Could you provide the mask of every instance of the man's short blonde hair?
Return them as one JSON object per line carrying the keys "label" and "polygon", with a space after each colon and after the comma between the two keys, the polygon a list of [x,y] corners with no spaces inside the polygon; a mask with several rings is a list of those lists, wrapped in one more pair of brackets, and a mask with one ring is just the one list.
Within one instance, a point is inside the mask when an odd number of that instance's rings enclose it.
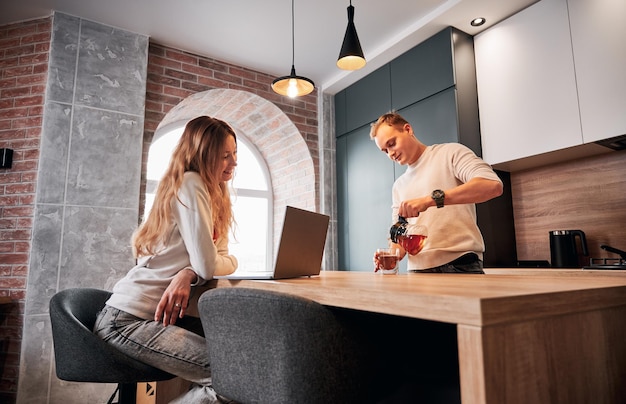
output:
{"label": "man's short blonde hair", "polygon": [[408,121],[395,111],[393,111],[380,116],[375,122],[371,124],[370,137],[372,139],[376,138],[377,131],[381,125],[385,124],[391,126],[401,129],[406,124],[408,124]]}

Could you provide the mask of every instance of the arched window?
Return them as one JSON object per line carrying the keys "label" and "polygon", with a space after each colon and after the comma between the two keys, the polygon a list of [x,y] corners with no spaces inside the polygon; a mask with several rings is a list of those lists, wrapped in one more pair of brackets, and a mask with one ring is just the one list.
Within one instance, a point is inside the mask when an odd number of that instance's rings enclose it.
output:
{"label": "arched window", "polygon": [[[269,171],[264,160],[253,144],[241,134],[237,133],[238,164],[232,183],[234,192],[231,196],[235,220],[234,234],[230,235],[229,252],[236,256],[239,262],[239,266],[251,271],[257,270],[262,271],[269,269],[273,265],[271,252],[272,240],[271,221],[273,204]],[[182,134],[186,121],[170,125],[163,129],[163,134],[155,133],[155,140],[150,147],[148,155],[147,170],[147,181],[145,201],[145,215],[147,215],[153,203],[157,186],[167,167],[173,150]]]}

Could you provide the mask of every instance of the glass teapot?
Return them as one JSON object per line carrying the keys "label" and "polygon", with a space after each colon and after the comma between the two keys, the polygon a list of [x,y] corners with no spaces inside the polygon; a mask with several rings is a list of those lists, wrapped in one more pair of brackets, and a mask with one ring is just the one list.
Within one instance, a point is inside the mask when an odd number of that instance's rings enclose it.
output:
{"label": "glass teapot", "polygon": [[391,241],[402,246],[409,255],[416,255],[421,251],[427,237],[427,230],[425,226],[413,223],[409,223],[403,216],[398,216],[398,222],[391,226],[390,231],[390,235]]}

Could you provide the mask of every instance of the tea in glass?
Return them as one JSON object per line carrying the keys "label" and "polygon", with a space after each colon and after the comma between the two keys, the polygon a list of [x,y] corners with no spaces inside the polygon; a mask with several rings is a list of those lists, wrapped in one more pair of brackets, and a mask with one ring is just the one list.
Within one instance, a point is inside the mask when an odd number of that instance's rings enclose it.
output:
{"label": "tea in glass", "polygon": [[415,255],[419,253],[422,249],[424,245],[425,241],[427,237],[426,235],[418,234],[410,234],[410,235],[398,237],[398,242],[405,250],[409,255]]}
{"label": "tea in glass", "polygon": [[399,248],[381,248],[376,251],[377,264],[375,272],[381,271],[382,274],[397,274],[398,270],[399,252]]}

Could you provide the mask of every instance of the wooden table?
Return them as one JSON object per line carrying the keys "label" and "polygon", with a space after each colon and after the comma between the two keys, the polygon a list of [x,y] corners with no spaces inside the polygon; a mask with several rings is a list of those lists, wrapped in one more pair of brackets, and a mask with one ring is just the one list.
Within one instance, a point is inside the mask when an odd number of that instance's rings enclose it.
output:
{"label": "wooden table", "polygon": [[325,271],[318,277],[271,281],[227,280],[212,281],[211,287],[244,287],[277,291],[301,296],[329,306],[456,324],[459,357],[460,389],[463,403],[618,403],[626,397],[626,271],[598,271],[531,269],[486,269],[487,275],[403,274],[393,276],[359,272]]}

